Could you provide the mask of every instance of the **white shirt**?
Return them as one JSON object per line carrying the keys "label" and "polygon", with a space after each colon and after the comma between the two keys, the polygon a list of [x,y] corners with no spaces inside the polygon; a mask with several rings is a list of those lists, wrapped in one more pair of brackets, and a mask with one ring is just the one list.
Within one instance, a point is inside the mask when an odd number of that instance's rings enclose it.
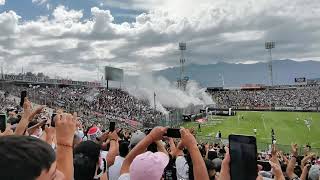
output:
{"label": "white shirt", "polygon": [[102,151],[101,149],[100,153],[100,157],[106,160],[107,160],[107,157],[108,151]]}
{"label": "white shirt", "polygon": [[130,174],[128,173],[124,173],[126,174],[122,174],[118,179],[119,180],[130,180]]}
{"label": "white shirt", "polygon": [[124,158],[120,156],[116,156],[115,159],[115,161],[113,165],[109,167],[109,180],[118,180],[118,179],[120,176],[120,172],[123,162],[125,158]]}
{"label": "white shirt", "polygon": [[175,163],[176,165],[176,170],[177,180],[189,180],[189,174],[188,176],[189,167],[185,158],[186,157],[181,156],[178,156],[176,159]]}

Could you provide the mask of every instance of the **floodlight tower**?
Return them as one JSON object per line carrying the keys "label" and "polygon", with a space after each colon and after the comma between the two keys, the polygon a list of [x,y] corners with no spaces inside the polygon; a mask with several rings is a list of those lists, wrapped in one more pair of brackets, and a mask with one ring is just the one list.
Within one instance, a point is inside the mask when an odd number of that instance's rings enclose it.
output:
{"label": "floodlight tower", "polygon": [[184,89],[184,69],[185,71],[184,66],[185,62],[184,51],[186,51],[186,43],[184,42],[180,42],[179,45],[179,49],[181,53],[180,58],[180,76],[178,82],[178,87]]}
{"label": "floodlight tower", "polygon": [[273,41],[269,41],[271,42],[265,42],[265,50],[266,48],[269,52],[270,57],[268,66],[269,72],[270,85],[273,86],[273,73],[272,58],[272,49],[275,48],[275,42]]}

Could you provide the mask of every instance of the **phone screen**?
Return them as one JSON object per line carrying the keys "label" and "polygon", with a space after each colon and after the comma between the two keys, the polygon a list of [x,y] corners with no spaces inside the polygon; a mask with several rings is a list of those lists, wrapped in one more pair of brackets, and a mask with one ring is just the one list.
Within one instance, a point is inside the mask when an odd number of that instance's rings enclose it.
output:
{"label": "phone screen", "polygon": [[58,114],[54,113],[53,113],[51,117],[51,127],[55,127],[55,122],[54,117]]}
{"label": "phone screen", "polygon": [[25,97],[27,97],[27,91],[22,91],[21,94],[20,106],[23,107]]}
{"label": "phone screen", "polygon": [[6,115],[4,114],[0,114],[0,130],[1,132],[5,131],[6,127]]}
{"label": "phone screen", "polygon": [[110,122],[109,131],[109,132],[113,132],[115,129],[115,122]]}
{"label": "phone screen", "polygon": [[164,136],[175,138],[181,138],[180,129],[170,128],[167,129],[167,134]]}
{"label": "phone screen", "polygon": [[231,180],[256,180],[257,176],[257,155],[256,138],[252,136],[233,135],[229,135],[229,140],[230,156],[231,160],[230,164]]}

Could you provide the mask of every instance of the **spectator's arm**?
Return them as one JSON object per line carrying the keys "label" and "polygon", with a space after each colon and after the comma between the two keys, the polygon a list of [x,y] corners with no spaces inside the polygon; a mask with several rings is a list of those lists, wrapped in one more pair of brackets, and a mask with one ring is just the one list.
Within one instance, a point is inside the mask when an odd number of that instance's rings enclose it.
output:
{"label": "spectator's arm", "polygon": [[44,107],[42,106],[38,108],[34,111],[32,113],[31,102],[27,99],[29,98],[25,98],[25,100],[23,106],[24,112],[19,123],[18,124],[14,133],[16,134],[14,135],[23,135],[29,123],[35,116],[37,114],[41,113],[41,112]]}
{"label": "spectator's arm", "polygon": [[114,140],[110,141],[110,147],[109,151],[107,155],[107,166],[109,167],[113,165],[115,161],[115,157],[119,154],[119,146],[118,141]]}
{"label": "spectator's arm", "polygon": [[281,157],[284,163],[285,161],[285,165],[286,163],[287,165],[289,160],[286,158],[285,154],[284,156],[282,151],[280,151],[278,152]]}
{"label": "spectator's arm", "polygon": [[156,127],[142,140],[132,149],[126,157],[121,168],[120,175],[124,174],[125,173],[129,173],[129,169],[132,162],[135,157],[140,154],[144,152],[151,143],[158,140],[161,140],[163,136],[166,132],[167,128],[160,127]]}
{"label": "spectator's arm", "polygon": [[54,142],[55,132],[56,134],[55,129],[54,127],[53,127],[45,127],[45,136],[46,134],[45,139],[45,140],[51,147],[53,140]]}
{"label": "spectator's arm", "polygon": [[208,159],[209,145],[210,144],[206,144],[205,147],[206,154],[205,155],[205,159],[207,160]]}
{"label": "spectator's arm", "polygon": [[[184,156],[184,155],[183,151],[179,149],[174,145],[173,152],[171,152],[171,154],[173,157]],[[181,146],[179,144],[181,143],[179,143],[178,146]]]}
{"label": "spectator's arm", "polygon": [[288,165],[287,166],[286,172],[289,178],[292,179],[295,177],[296,177],[296,176],[294,172],[294,168],[296,163],[296,159],[298,155],[297,150],[297,144],[293,144],[291,145],[292,149],[292,156],[290,160]]}
{"label": "spectator's arm", "polygon": [[56,129],[57,149],[56,153],[57,157],[57,169],[61,171],[65,175],[65,179],[68,180],[72,180],[73,178],[73,141],[74,135],[76,128],[76,115],[75,113],[73,117],[71,114],[57,114],[55,117]]}
{"label": "spectator's arm", "polygon": [[310,153],[309,155],[304,157],[301,161],[301,167],[300,165],[301,169],[302,170],[303,170],[305,165],[308,160],[309,160],[314,156],[316,155],[314,153]]}
{"label": "spectator's arm", "polygon": [[195,138],[190,132],[190,131],[183,128],[180,129],[181,137],[181,141],[178,147],[178,149],[182,150],[185,146],[188,150],[190,154],[192,160],[193,166],[194,179],[197,180],[209,180],[209,178],[205,164],[200,152],[197,146],[197,142]]}
{"label": "spectator's arm", "polygon": [[275,175],[274,180],[285,180],[285,178],[282,172],[279,161],[277,159],[276,162],[274,162],[270,160],[269,162],[273,170],[274,175],[274,177]]}
{"label": "spectator's arm", "polygon": [[7,123],[5,131],[3,132],[0,131],[0,136],[4,136],[13,135],[13,132],[11,128],[11,124]]}
{"label": "spectator's arm", "polygon": [[286,164],[290,163],[289,162],[288,158],[284,155],[283,156],[283,160],[285,163]]}
{"label": "spectator's arm", "polygon": [[170,146],[170,150],[171,154],[174,153],[174,152],[176,148],[176,146],[172,138],[168,138],[169,146]]}
{"label": "spectator's arm", "polygon": [[306,165],[305,167],[304,165],[300,178],[300,180],[307,180],[307,175],[309,171],[308,167],[309,169],[309,166],[312,166],[310,165]]}
{"label": "spectator's arm", "polygon": [[109,134],[110,146],[109,151],[107,155],[107,166],[109,167],[113,165],[115,160],[115,158],[119,153],[119,147],[117,131],[116,130],[114,131],[113,132]]}
{"label": "spectator's arm", "polygon": [[158,152],[162,152],[168,155],[169,155],[162,142],[160,141],[156,141],[157,148]]}

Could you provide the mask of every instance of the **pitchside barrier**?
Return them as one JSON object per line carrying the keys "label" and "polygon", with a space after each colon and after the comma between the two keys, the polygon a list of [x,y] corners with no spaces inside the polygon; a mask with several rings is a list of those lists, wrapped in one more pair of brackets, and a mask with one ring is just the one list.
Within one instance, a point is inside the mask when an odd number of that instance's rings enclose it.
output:
{"label": "pitchside barrier", "polygon": [[[224,144],[224,145],[228,144],[228,139],[221,139],[221,140],[214,138],[216,137],[208,136],[199,136],[197,135],[196,137],[198,142],[200,143],[204,143],[215,144],[213,143]],[[258,152],[267,152],[271,148],[271,144],[267,143],[259,142],[257,142],[257,146]],[[276,144],[277,148],[284,153],[291,153],[291,145]],[[315,154],[318,156],[320,156],[320,148],[318,147],[312,147],[311,152],[317,153]],[[303,154],[303,149],[304,149],[303,145],[299,145],[299,146],[298,150],[299,154]]]}
{"label": "pitchside barrier", "polygon": [[[319,112],[320,110],[320,106],[318,107],[309,107],[305,108],[301,107],[294,107],[276,106],[261,107],[247,106],[240,106],[242,107],[231,106],[232,110],[237,111],[270,111],[295,112]],[[222,106],[219,108],[216,109],[221,109],[230,108],[226,106]]]}

